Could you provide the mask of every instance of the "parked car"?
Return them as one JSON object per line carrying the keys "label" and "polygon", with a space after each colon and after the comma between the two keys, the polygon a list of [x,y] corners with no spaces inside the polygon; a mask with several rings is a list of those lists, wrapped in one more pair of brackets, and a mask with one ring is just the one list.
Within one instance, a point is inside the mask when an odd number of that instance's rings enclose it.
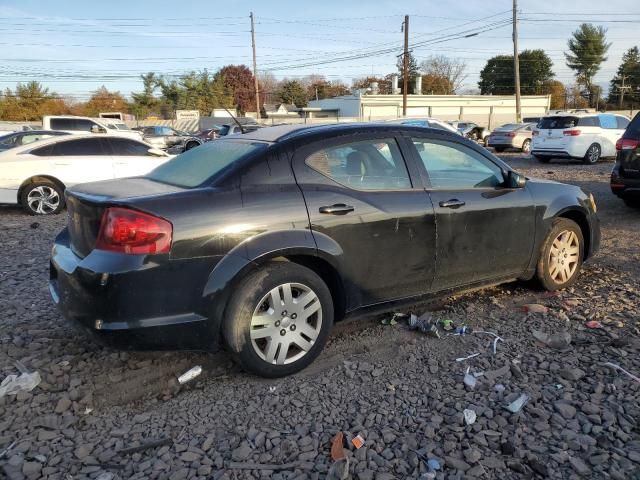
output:
{"label": "parked car", "polygon": [[616,162],[611,174],[610,186],[613,193],[624,200],[627,205],[633,207],[640,207],[640,113],[638,113],[627,127],[621,138],[617,141],[616,146],[617,153]]}
{"label": "parked car", "polygon": [[219,127],[214,127],[216,128],[211,128],[203,130],[199,132],[194,136],[196,136],[201,140],[204,142],[208,142],[209,141],[214,140],[220,137],[219,133],[220,129]]}
{"label": "parked car", "polygon": [[596,164],[601,157],[610,157],[615,156],[616,152],[615,146],[618,139],[621,138],[630,120],[621,115],[581,112],[560,112],[543,118],[532,132],[532,155],[543,163],[547,163],[554,158],[567,158],[580,159],[587,164]]}
{"label": "parked car", "polygon": [[23,130],[25,131],[14,132],[0,137],[0,151],[6,150],[20,146],[29,144],[49,137],[65,135],[69,134],[66,132],[47,130]]}
{"label": "parked car", "polygon": [[391,123],[429,128],[434,128],[447,131],[461,135],[463,135],[454,127],[446,122],[435,119],[429,118],[420,119],[418,118],[402,118],[388,121]]}
{"label": "parked car", "polygon": [[480,126],[477,124],[470,122],[461,122],[458,121],[454,122],[448,122],[453,126],[459,131],[461,135],[472,140],[483,143],[485,146],[491,132],[488,128]]}
{"label": "parked car", "polygon": [[196,136],[167,126],[146,126],[137,128],[142,134],[145,141],[154,146],[166,150],[172,149],[176,153],[181,153],[201,145],[205,141]]}
{"label": "parked car", "polygon": [[91,133],[109,135],[113,135],[121,137],[126,137],[138,140],[142,139],[141,133],[131,130],[125,123],[118,119],[106,118],[95,118],[75,116],[43,116],[43,129],[48,130],[64,131],[72,134]]}
{"label": "parked car", "polygon": [[28,213],[36,215],[58,214],[65,205],[64,193],[66,188],[78,183],[139,175],[145,174],[170,158],[166,153],[140,141],[124,137],[85,135],[56,136],[33,143],[0,152],[0,203],[21,205]]}
{"label": "parked car", "polygon": [[274,378],[303,369],[321,352],[334,322],[354,313],[407,306],[416,300],[489,284],[536,277],[548,291],[568,287],[577,279],[582,263],[598,249],[601,235],[593,197],[576,186],[523,177],[481,146],[448,132],[387,123],[271,127],[214,141],[180,155],[142,177],[77,185],[67,191],[69,223],[56,239],[52,252],[50,289],[66,318],[84,326],[103,342],[123,348],[173,348],[215,350],[222,342],[246,370]]}
{"label": "parked car", "polygon": [[492,147],[499,153],[511,148],[518,149],[525,153],[531,152],[531,144],[532,132],[534,125],[523,123],[517,123],[515,124],[506,124],[494,130],[488,138],[487,146]]}
{"label": "parked car", "polygon": [[242,124],[242,128],[237,124],[234,123],[230,124],[225,124],[221,126],[218,132],[218,136],[222,137],[230,135],[247,133],[254,132],[258,129],[263,127],[261,125],[252,123]]}

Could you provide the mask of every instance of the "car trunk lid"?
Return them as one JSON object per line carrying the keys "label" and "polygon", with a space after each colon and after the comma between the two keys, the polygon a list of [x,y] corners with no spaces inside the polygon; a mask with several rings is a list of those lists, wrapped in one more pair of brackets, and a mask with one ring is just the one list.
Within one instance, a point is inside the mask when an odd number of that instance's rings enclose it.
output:
{"label": "car trunk lid", "polygon": [[574,129],[578,124],[578,117],[572,116],[555,116],[543,118],[537,128],[538,133],[536,141],[536,148],[555,150],[565,149],[567,141],[567,137],[564,132]]}
{"label": "car trunk lid", "polygon": [[69,188],[66,193],[66,199],[68,215],[68,228],[70,236],[70,245],[73,252],[83,259],[94,249],[100,228],[103,215],[108,206],[134,204],[138,200],[183,191],[183,188],[161,183],[144,178],[127,178],[79,185]]}

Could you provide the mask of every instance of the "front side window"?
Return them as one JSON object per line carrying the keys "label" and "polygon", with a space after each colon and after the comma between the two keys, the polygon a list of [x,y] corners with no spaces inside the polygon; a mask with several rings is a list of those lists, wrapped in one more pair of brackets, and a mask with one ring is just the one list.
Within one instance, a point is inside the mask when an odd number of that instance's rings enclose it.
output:
{"label": "front side window", "polygon": [[150,155],[148,151],[149,147],[142,143],[127,139],[117,138],[106,138],[104,139],[111,148],[112,155],[121,156],[146,156]]}
{"label": "front side window", "polygon": [[26,145],[42,139],[48,138],[52,135],[42,134],[27,134],[20,137],[20,142],[17,142],[21,145]]}
{"label": "front side window", "polygon": [[72,140],[58,143],[54,145],[53,155],[58,156],[86,156],[107,155],[102,146],[101,139],[97,138],[84,138],[82,139]]}
{"label": "front side window", "polygon": [[249,156],[267,148],[268,144],[261,142],[248,142],[222,140],[214,142],[210,142],[181,154],[151,171],[146,177],[164,183],[175,185],[186,188],[192,188],[203,184],[227,167]]}
{"label": "front side window", "polygon": [[358,190],[394,190],[411,188],[411,184],[404,160],[401,154],[395,139],[371,140],[353,142],[320,150],[309,156],[306,160],[306,164],[315,170],[342,185]]}
{"label": "front side window", "polygon": [[456,143],[437,140],[418,139],[414,137],[413,142],[428,174],[433,189],[445,190],[454,189],[492,188],[502,185],[504,181],[502,171],[499,167],[478,153],[467,147]]}

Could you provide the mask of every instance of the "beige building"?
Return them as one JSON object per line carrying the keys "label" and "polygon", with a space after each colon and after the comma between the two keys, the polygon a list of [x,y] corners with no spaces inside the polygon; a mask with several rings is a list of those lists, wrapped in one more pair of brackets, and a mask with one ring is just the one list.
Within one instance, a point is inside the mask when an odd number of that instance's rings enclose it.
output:
{"label": "beige building", "polygon": [[[492,128],[501,124],[516,121],[515,96],[467,95],[411,95],[407,96],[407,117],[430,117],[447,121],[456,120],[470,121]],[[389,119],[402,117],[402,95],[356,94],[309,102],[309,106],[315,110],[313,117],[337,116],[339,118],[349,117],[364,121]],[[550,106],[550,95],[522,96],[521,108],[523,118],[544,116]]]}

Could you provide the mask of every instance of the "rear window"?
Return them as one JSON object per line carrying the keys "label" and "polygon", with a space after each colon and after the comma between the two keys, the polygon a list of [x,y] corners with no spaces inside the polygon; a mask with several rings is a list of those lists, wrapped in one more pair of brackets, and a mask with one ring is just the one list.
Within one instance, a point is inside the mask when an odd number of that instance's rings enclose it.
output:
{"label": "rear window", "polygon": [[572,116],[554,116],[552,117],[546,117],[542,119],[537,128],[544,129],[563,129],[577,127],[578,117]]}
{"label": "rear window", "polygon": [[197,148],[189,150],[151,171],[146,177],[161,182],[187,188],[191,188],[201,185],[230,165],[250,155],[267,148],[268,144],[261,142],[247,142],[221,140],[207,143]]}
{"label": "rear window", "polygon": [[623,138],[627,138],[640,139],[640,113],[638,113],[629,124],[626,129],[625,134],[624,132]]}

